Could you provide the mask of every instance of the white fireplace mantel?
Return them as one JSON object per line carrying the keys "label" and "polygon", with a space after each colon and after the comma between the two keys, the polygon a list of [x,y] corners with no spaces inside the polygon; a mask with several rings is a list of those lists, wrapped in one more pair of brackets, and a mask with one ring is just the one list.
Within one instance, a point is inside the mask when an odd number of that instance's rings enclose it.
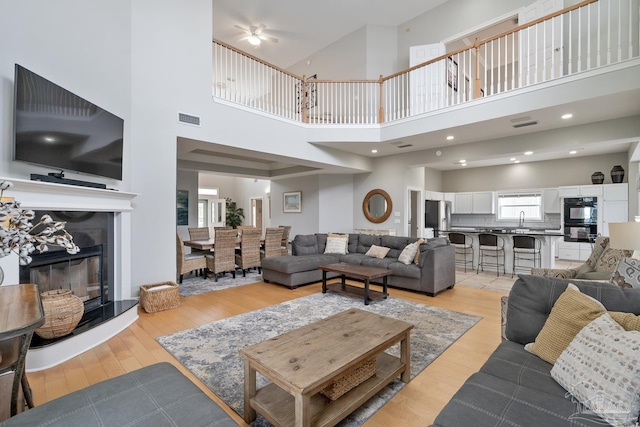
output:
{"label": "white fireplace mantel", "polygon": [[22,208],[37,210],[49,210],[92,211],[125,212],[132,211],[132,201],[138,194],[113,190],[95,188],[52,183],[11,178],[0,177],[0,181],[8,181],[13,183],[13,187],[5,192],[4,196],[11,197],[20,202]]}

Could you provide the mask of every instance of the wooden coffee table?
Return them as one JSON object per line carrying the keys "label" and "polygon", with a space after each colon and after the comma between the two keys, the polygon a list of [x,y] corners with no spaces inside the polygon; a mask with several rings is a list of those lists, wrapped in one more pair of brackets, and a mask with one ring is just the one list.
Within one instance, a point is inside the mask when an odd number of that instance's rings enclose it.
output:
{"label": "wooden coffee table", "polygon": [[[328,290],[340,293],[361,297],[364,299],[364,304],[368,305],[370,301],[382,299],[386,299],[388,295],[387,290],[387,276],[393,273],[391,270],[365,266],[346,263],[333,263],[335,264],[321,265],[318,267],[322,272],[322,291],[324,294]],[[378,278],[383,278],[383,292],[374,291],[369,289],[369,281]],[[332,272],[339,273],[341,277],[341,282],[327,285],[326,272]],[[346,278],[358,279],[364,281],[364,288],[345,284]]]}
{"label": "wooden coffee table", "polygon": [[[410,382],[410,331],[414,326],[406,322],[353,308],[241,350],[240,354],[244,359],[244,419],[248,424],[256,418],[256,410],[275,426],[333,426],[399,376],[403,382]],[[352,368],[375,356],[377,373],[334,401],[318,393]],[[273,382],[256,391],[256,371]],[[400,341],[400,358],[392,356],[383,351]]]}

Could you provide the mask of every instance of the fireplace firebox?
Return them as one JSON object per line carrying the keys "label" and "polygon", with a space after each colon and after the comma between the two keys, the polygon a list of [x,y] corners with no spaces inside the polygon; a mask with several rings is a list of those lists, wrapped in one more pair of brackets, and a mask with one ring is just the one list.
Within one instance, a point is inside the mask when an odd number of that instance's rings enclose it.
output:
{"label": "fireplace firebox", "polygon": [[[114,309],[113,292],[113,268],[114,214],[109,212],[35,211],[36,218],[40,218],[43,214],[49,214],[54,221],[66,221],[65,229],[71,234],[80,251],[75,254],[70,254],[60,247],[52,246],[44,253],[33,252],[31,263],[20,267],[20,283],[32,283],[37,285],[40,292],[61,289],[68,289],[83,300],[85,313],[72,335],[80,333],[113,317],[120,309]],[[32,347],[50,344],[66,337],[56,338],[49,340],[34,336]]]}

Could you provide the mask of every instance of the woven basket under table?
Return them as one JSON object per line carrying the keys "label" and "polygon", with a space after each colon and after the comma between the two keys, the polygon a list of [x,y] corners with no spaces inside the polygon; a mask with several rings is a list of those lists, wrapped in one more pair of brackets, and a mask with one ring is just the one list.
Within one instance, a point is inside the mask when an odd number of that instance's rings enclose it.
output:
{"label": "woven basket under table", "polygon": [[140,286],[140,303],[144,310],[149,313],[175,308],[179,307],[180,303],[179,290],[179,286],[174,282],[162,282],[153,284],[149,284]]}
{"label": "woven basket under table", "polygon": [[376,357],[364,361],[359,365],[346,372],[343,376],[337,379],[327,387],[320,392],[330,399],[335,400],[352,389],[365,381],[374,375],[376,371]]}

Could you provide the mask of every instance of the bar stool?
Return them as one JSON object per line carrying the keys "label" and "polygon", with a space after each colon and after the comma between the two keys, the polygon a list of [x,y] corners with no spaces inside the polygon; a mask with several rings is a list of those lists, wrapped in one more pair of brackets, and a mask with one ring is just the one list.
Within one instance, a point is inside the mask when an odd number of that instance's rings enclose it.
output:
{"label": "bar stool", "polygon": [[[471,262],[471,267],[473,270],[473,247],[472,240],[471,236],[461,233],[451,232],[447,235],[452,245],[455,249],[456,261],[455,259],[456,264],[464,266],[464,271],[467,272],[467,264]],[[462,255],[462,259],[457,257],[458,255]],[[470,259],[466,258],[470,254]]]}
{"label": "bar stool", "polygon": [[[499,267],[503,266],[503,274],[506,274],[505,267],[505,262],[504,239],[496,234],[484,233],[478,234],[479,240],[479,259],[477,271],[484,270],[483,268],[485,264],[488,266],[495,266],[497,275],[499,277]],[[485,262],[484,257],[495,258],[495,263]],[[500,256],[502,259],[502,263],[500,263]]]}
{"label": "bar stool", "polygon": [[[517,267],[524,269],[528,268],[528,273],[530,273],[532,267],[540,267],[541,261],[541,241],[532,236],[524,235],[513,235],[513,268],[511,277],[513,278],[516,268]],[[534,265],[517,265],[517,260],[532,262]]]}

